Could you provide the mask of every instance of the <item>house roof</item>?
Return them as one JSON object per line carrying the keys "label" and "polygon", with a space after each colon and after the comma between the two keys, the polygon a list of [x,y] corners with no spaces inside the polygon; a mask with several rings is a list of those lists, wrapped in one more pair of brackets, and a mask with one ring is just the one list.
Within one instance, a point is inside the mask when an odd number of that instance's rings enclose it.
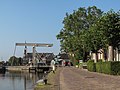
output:
{"label": "house roof", "polygon": [[69,59],[68,53],[67,55],[66,53],[60,54],[59,52],[58,57],[59,55],[59,59]]}

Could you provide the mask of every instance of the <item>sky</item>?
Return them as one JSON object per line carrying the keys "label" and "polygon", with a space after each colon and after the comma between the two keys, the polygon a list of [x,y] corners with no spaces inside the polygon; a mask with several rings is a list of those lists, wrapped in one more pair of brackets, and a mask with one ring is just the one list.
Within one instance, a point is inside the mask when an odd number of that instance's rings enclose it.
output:
{"label": "sky", "polygon": [[[14,55],[15,45],[15,43],[24,43],[25,41],[29,43],[48,43],[53,44],[53,47],[37,47],[37,52],[41,52],[44,53],[48,52],[52,53],[57,54],[60,52],[60,43],[58,39],[57,41],[56,35],[59,34],[60,30],[64,27],[63,26],[62,22],[67,12],[69,14],[73,12],[73,10],[77,10],[80,7],[84,7],[95,6],[105,12],[110,11],[108,10],[112,9],[117,12],[118,11],[120,10],[120,0],[0,0],[0,60],[4,60],[7,61],[10,57]],[[15,54],[18,57],[22,57],[23,55],[23,53],[24,47],[17,46]],[[32,47],[28,47],[28,52],[32,52]]]}

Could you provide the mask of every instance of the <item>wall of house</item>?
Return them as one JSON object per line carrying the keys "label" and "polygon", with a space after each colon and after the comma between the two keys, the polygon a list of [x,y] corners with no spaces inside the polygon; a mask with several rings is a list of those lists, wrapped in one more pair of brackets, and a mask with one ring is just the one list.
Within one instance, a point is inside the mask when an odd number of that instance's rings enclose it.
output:
{"label": "wall of house", "polygon": [[115,61],[120,61],[120,53],[117,47],[115,51],[116,52],[115,59]]}
{"label": "wall of house", "polygon": [[97,58],[96,53],[92,53],[91,55],[91,59],[94,60],[95,64],[97,61],[97,60],[96,56]]}
{"label": "wall of house", "polygon": [[98,53],[98,61],[100,59],[104,60],[104,53]]}
{"label": "wall of house", "polygon": [[113,48],[114,47],[110,46],[108,48],[108,61],[113,61],[114,59],[113,55],[114,56]]}
{"label": "wall of house", "polygon": [[[99,59],[105,60],[106,59],[108,61],[120,61],[120,52],[117,47],[114,51],[113,49],[114,48],[110,46],[108,47],[107,58],[105,58],[105,54],[104,51],[100,52],[99,50],[97,56],[99,61]],[[93,61],[94,59],[96,63],[97,62],[96,58],[97,60],[96,55],[95,53],[91,53],[90,56],[91,54],[91,58]]]}

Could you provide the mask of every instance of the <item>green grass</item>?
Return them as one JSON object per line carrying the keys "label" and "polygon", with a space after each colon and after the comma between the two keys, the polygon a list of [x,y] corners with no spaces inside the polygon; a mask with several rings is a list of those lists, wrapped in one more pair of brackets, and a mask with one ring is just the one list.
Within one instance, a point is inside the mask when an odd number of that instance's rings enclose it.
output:
{"label": "green grass", "polygon": [[59,72],[59,68],[57,69],[56,70],[54,74],[52,71],[48,74],[47,79],[48,80],[47,84],[43,84],[39,83],[35,86],[34,90],[54,90],[54,89],[56,82],[55,78],[56,78]]}

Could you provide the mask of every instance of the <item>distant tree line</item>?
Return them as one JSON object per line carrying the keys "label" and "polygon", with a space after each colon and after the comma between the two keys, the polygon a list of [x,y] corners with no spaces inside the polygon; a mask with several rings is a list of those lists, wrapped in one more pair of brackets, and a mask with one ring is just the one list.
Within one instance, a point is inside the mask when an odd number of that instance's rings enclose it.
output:
{"label": "distant tree line", "polygon": [[8,61],[8,65],[13,66],[18,66],[23,65],[23,60],[20,56],[19,58],[14,56],[10,57],[10,59]]}
{"label": "distant tree line", "polygon": [[120,40],[120,11],[116,12],[113,10],[111,10],[105,13],[100,9],[99,9],[95,6],[94,6],[86,8],[85,7],[81,7],[77,9],[79,10],[74,10],[72,14],[70,14],[66,13],[66,17],[65,15],[63,22],[63,27],[60,32],[56,37],[60,40],[61,46],[61,50],[67,53],[69,53],[69,55],[74,55],[74,57],[76,60],[80,60],[81,59],[85,61],[87,58],[89,54],[89,52],[92,52],[97,53],[98,50],[101,49],[107,50],[108,46],[112,46],[114,48],[119,46]]}

